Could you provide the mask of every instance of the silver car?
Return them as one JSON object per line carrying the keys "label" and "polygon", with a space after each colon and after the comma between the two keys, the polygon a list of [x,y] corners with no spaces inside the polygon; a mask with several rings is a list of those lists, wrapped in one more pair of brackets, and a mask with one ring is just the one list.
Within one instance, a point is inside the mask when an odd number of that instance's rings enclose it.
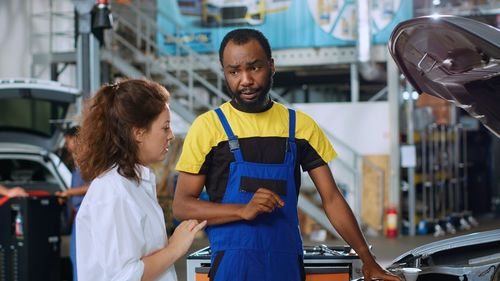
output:
{"label": "silver car", "polygon": [[9,186],[21,186],[28,190],[44,190],[50,193],[65,190],[69,186],[71,179],[71,174],[67,167],[54,152],[60,145],[62,140],[62,130],[61,121],[68,118],[68,114],[80,95],[79,91],[56,82],[31,79],[2,79],[0,83],[0,183]]}
{"label": "silver car", "polygon": [[[32,195],[28,199],[2,198],[3,204],[0,209],[1,218],[7,226],[11,221],[13,226],[0,228],[0,261],[2,255],[14,257],[18,260],[10,266],[11,259],[4,259],[7,263],[1,275],[8,276],[17,276],[24,280],[54,280],[47,272],[58,275],[59,270],[68,272],[68,259],[63,259],[63,266],[59,269],[57,258],[60,254],[63,258],[70,256],[67,245],[70,231],[70,213],[60,206],[53,194],[58,191],[64,191],[70,186],[71,180],[70,170],[55,152],[61,146],[63,138],[63,124],[75,111],[75,105],[80,95],[79,91],[56,82],[31,79],[0,79],[0,184],[8,187],[21,186]],[[47,218],[43,212],[34,207],[28,211],[21,206],[33,206],[33,201],[45,206],[55,206],[45,213],[52,219]],[[33,195],[42,193],[50,195],[43,200]],[[46,244],[52,251],[47,251]],[[50,226],[45,224],[55,222]],[[16,230],[11,234],[10,229]],[[44,243],[39,242],[45,238]]]}

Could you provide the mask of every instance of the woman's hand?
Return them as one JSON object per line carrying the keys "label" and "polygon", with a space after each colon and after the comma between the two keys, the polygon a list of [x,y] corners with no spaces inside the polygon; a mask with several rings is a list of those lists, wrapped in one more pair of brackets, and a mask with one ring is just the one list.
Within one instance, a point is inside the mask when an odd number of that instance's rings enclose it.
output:
{"label": "woman's hand", "polygon": [[201,230],[205,227],[207,222],[206,220],[200,223],[196,220],[186,220],[177,226],[174,232],[168,241],[167,248],[177,254],[179,258],[185,254],[189,249],[192,243],[197,232]]}

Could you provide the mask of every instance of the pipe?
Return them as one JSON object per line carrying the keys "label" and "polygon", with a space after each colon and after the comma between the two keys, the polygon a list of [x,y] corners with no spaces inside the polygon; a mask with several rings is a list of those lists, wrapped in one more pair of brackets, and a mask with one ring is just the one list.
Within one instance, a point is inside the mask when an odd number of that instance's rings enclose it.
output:
{"label": "pipe", "polygon": [[357,44],[358,67],[360,75],[366,80],[371,81],[386,81],[386,75],[387,75],[380,65],[376,64],[372,59],[371,50],[372,46],[371,42],[372,38],[370,21],[371,17],[369,8],[370,0],[358,0],[356,5],[358,13],[357,14],[358,37]]}

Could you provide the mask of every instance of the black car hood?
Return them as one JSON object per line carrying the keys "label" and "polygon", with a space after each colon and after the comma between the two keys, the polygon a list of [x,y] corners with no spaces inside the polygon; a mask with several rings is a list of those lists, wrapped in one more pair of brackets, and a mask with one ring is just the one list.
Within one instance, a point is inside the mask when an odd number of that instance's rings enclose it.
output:
{"label": "black car hood", "polygon": [[500,30],[477,21],[461,17],[451,16],[440,16],[438,17],[424,17],[408,20],[397,25],[391,35],[389,42],[389,50],[399,68],[416,90],[420,93],[424,92],[447,100],[466,110],[472,116],[479,120],[496,135],[500,138]]}

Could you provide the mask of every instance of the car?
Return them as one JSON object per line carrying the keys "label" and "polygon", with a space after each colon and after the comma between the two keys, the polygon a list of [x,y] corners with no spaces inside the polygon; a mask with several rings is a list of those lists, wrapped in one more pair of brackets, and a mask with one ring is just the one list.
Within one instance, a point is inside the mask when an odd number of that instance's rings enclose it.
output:
{"label": "car", "polygon": [[[398,24],[393,31],[389,40],[389,51],[400,70],[419,94],[424,93],[447,100],[464,109],[473,117],[477,119],[496,136],[500,136],[500,30],[492,26],[467,18],[455,16],[431,16],[411,19]],[[437,280],[471,280],[480,281],[500,280],[500,229],[460,236],[424,245],[403,254],[394,260],[387,269],[402,277],[418,281]]]}
{"label": "car", "polygon": [[66,120],[80,95],[80,91],[56,82],[33,79],[0,79],[0,183],[6,186],[23,186],[27,191],[36,190],[43,190],[52,194],[58,191],[63,191],[67,189],[71,181],[71,173],[60,157],[53,152],[60,147],[63,139],[63,126],[60,124]]}
{"label": "car", "polygon": [[404,277],[404,271],[410,269],[419,269],[417,281],[448,280],[457,280],[496,281],[500,280],[500,229],[486,231],[459,236],[430,243],[416,248],[397,257],[387,269],[392,272]]}
{"label": "car", "polygon": [[[28,281],[27,275],[42,274],[34,279],[54,280],[48,274],[60,272],[63,280],[69,280],[71,273],[69,258],[69,236],[71,232],[71,217],[69,212],[65,212],[65,204],[59,205],[54,194],[69,188],[71,181],[71,172],[56,151],[62,147],[64,123],[74,114],[81,95],[79,90],[65,86],[57,82],[35,79],[18,78],[14,79],[0,79],[0,184],[8,187],[21,186],[31,195],[27,199],[0,197],[0,220],[11,227],[0,227],[0,259],[11,254],[18,260],[5,258],[6,264],[0,262],[0,270],[10,281],[9,276],[16,276]],[[50,260],[53,251],[58,257]],[[49,249],[55,249],[50,253]]]}
{"label": "car", "polygon": [[251,0],[242,1],[228,0],[209,0],[202,3],[202,23],[207,26],[229,25],[248,24],[254,25],[262,23],[262,15],[258,13],[259,7],[259,1]]}

